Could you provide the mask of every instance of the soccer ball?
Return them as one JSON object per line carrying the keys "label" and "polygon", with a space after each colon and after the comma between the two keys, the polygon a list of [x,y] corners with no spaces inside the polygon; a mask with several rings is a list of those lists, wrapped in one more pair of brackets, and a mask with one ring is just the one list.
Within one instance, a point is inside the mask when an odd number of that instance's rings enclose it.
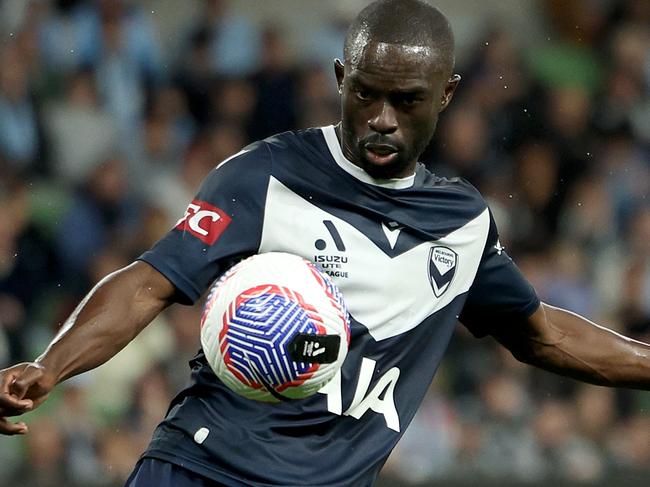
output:
{"label": "soccer ball", "polygon": [[201,320],[201,342],[206,359],[219,379],[233,391],[247,398],[267,402],[304,398],[314,394],[332,379],[340,368],[346,356],[350,337],[349,316],[340,292],[329,276],[306,259],[289,253],[272,252],[249,257],[233,267],[214,283],[208,295]]}

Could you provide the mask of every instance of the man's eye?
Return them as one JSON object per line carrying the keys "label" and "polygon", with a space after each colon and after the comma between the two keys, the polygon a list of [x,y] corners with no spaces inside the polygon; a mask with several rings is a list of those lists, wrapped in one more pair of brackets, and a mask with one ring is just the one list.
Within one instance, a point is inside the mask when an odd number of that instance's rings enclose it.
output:
{"label": "man's eye", "polygon": [[422,98],[417,95],[402,95],[401,100],[402,104],[409,106],[414,105],[420,102]]}
{"label": "man's eye", "polygon": [[358,89],[354,91],[357,97],[357,98],[363,101],[367,101],[371,99],[372,95],[371,94],[368,90]]}

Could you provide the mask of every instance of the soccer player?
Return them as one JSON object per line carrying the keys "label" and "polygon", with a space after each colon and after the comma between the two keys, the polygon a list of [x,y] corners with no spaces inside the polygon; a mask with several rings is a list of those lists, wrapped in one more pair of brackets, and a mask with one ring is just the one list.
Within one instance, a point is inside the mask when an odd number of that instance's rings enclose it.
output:
{"label": "soccer player", "polygon": [[104,363],[136,336],[155,316],[173,302],[192,303],[232,264],[251,254],[275,251],[293,252],[323,265],[343,291],[352,319],[351,349],[339,375],[316,396],[271,406],[240,398],[219,382],[200,352],[192,362],[192,384],[177,395],[126,485],[131,486],[369,486],[414,415],[439,364],[458,320],[478,336],[491,334],[522,361],[595,384],[650,389],[650,346],[616,334],[570,312],[542,303],[499,243],[496,225],[481,195],[464,180],[437,178],[416,161],[434,133],[439,115],[450,102],[461,78],[454,74],[454,42],[448,20],[436,9],[419,0],[380,0],[366,7],[352,23],[345,41],[344,62],[335,61],[335,71],[341,97],[342,119],[338,125],[281,134],[250,145],[213,170],[175,228],[133,264],[106,277],[84,299],[43,354],[32,363],[21,363],[0,372],[0,433],[25,434],[28,426],[6,419],[38,407],[57,383]]}

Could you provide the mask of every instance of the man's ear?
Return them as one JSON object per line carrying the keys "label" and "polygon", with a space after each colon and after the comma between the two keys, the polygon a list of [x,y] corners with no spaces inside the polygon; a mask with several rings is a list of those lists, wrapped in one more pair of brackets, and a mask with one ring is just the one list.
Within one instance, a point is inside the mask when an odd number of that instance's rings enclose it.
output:
{"label": "man's ear", "polygon": [[343,87],[343,83],[345,68],[343,63],[340,59],[336,58],[334,62],[334,66],[336,78],[337,80],[338,90],[342,95]]}
{"label": "man's ear", "polygon": [[454,95],[455,91],[459,84],[461,80],[461,76],[457,74],[453,74],[449,79],[445,88],[443,95],[441,99],[441,106],[439,111],[441,112],[446,109]]}

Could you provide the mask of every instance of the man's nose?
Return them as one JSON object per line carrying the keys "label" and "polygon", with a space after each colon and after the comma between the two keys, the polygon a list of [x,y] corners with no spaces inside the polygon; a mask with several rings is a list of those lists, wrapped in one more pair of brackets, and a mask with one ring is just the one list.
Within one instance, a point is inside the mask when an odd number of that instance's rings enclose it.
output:
{"label": "man's nose", "polygon": [[397,130],[398,126],[395,109],[388,101],[384,101],[379,107],[377,114],[368,120],[368,125],[372,130],[381,134],[389,134],[393,133]]}

